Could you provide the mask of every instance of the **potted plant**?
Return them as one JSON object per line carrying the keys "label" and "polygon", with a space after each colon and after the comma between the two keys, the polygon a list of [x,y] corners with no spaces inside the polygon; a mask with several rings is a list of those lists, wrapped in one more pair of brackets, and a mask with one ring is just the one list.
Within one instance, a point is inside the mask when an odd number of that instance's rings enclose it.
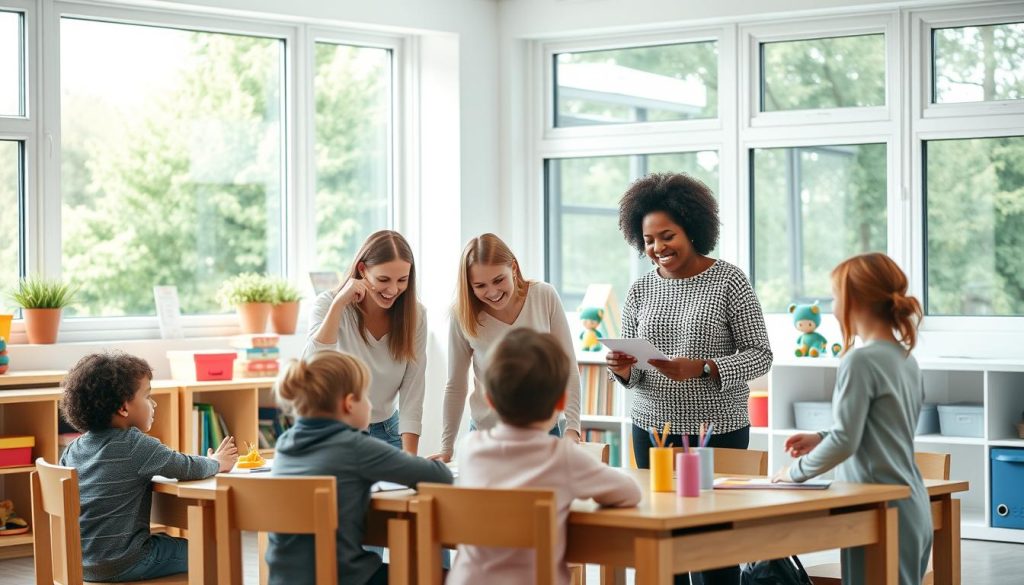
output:
{"label": "potted plant", "polygon": [[228,278],[223,284],[217,294],[218,300],[227,307],[235,306],[239,316],[242,333],[263,333],[266,328],[267,321],[271,311],[271,304],[273,300],[272,287],[269,280],[266,276],[253,273],[244,273]]}
{"label": "potted plant", "polygon": [[61,318],[62,309],[70,304],[78,289],[58,279],[48,279],[40,277],[30,277],[20,280],[17,289],[11,294],[11,299],[22,308],[28,340],[30,344],[56,344]]}
{"label": "potted plant", "polygon": [[274,332],[283,335],[290,335],[296,332],[301,296],[300,291],[284,278],[272,278],[271,283],[273,297],[271,315],[271,327]]}

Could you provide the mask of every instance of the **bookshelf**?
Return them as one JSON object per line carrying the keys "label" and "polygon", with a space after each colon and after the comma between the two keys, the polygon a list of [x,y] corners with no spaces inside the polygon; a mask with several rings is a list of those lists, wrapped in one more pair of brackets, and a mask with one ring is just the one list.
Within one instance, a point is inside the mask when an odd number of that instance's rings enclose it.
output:
{"label": "bookshelf", "polygon": [[[237,380],[218,382],[190,382],[179,385],[178,391],[180,420],[179,448],[183,453],[200,454],[195,444],[196,430],[196,420],[193,413],[193,406],[197,404],[210,404],[218,414],[222,416],[231,435],[235,437],[240,452],[244,450],[247,444],[258,445],[258,414],[261,392],[267,392],[273,385],[275,378],[249,378]],[[264,450],[265,454],[273,451]]]}
{"label": "bookshelf", "polygon": [[577,351],[576,356],[580,371],[581,387],[581,415],[582,437],[584,441],[610,443],[610,465],[620,467],[633,467],[631,440],[631,424],[628,400],[630,394],[621,386],[608,378],[605,366],[605,352],[583,352]]}

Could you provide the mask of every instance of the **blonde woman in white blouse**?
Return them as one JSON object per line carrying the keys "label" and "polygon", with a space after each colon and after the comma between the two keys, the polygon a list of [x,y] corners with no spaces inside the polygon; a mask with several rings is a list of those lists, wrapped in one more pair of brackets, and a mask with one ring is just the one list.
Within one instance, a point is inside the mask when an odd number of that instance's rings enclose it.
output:
{"label": "blonde woman in white blouse", "polygon": [[[483,382],[488,352],[505,333],[515,328],[526,327],[555,336],[570,362],[566,404],[564,437],[576,441],[580,440],[580,382],[573,341],[563,306],[553,287],[546,283],[525,280],[513,253],[503,241],[494,234],[487,233],[471,240],[463,250],[457,285],[456,300],[450,325],[448,381],[445,390],[443,408],[443,424],[441,452],[433,457],[451,461],[468,394],[472,429],[489,429],[498,423],[498,417],[485,398]],[[471,367],[473,374],[473,390],[470,395],[468,375]],[[557,424],[550,432],[555,435],[562,435]]]}
{"label": "blonde woman in white blouse", "polygon": [[334,290],[322,293],[315,300],[307,342],[303,354],[307,358],[317,351],[330,349],[352,354],[367,364],[371,372],[371,382],[368,395],[372,403],[369,434],[416,456],[421,433],[425,378],[427,329],[425,309],[417,300],[415,265],[410,245],[400,233],[383,229],[369,236],[358,252],[343,283]]}

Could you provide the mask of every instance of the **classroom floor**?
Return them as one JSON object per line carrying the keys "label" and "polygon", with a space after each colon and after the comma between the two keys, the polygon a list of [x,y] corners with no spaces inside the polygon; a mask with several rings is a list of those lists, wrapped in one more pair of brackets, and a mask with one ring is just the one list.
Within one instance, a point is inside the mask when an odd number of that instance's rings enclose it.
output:
{"label": "classroom floor", "polygon": [[[963,540],[962,545],[962,585],[1024,585],[1024,577],[1022,561],[1024,557],[1024,545],[970,540]],[[0,585],[28,585],[34,582],[34,572],[31,558],[0,560]],[[255,538],[247,534],[243,541],[245,566],[254,569],[247,568],[244,581],[245,585],[257,585],[255,568],[256,562],[256,547]],[[814,565],[829,562],[838,561],[838,552],[826,552],[800,556],[805,565]],[[595,567],[588,571],[587,583],[598,583]],[[627,571],[627,583],[632,584],[632,571]]]}

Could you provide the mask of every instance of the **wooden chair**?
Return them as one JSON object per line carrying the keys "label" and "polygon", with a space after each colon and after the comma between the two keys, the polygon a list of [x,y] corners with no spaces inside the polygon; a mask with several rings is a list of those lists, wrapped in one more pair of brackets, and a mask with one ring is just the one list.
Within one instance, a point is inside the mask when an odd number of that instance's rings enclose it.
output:
{"label": "wooden chair", "polygon": [[[531,548],[536,551],[536,572],[532,582],[538,585],[554,585],[557,576],[554,548],[557,537],[555,493],[551,490],[527,489],[506,490],[465,488],[439,484],[420,483],[418,493],[409,506],[416,515],[416,541],[419,582],[429,585],[442,585],[440,551],[442,546],[451,547],[460,544],[488,547]],[[480,522],[480,518],[487,518],[488,522]],[[525,575],[523,581],[531,581]]]}
{"label": "wooden chair", "polygon": [[[924,479],[935,479],[948,480],[950,475],[951,454],[945,453],[914,452],[915,462],[921,474]],[[805,568],[814,585],[841,585],[841,563],[828,563]],[[934,574],[932,568],[932,562],[930,559],[928,568],[921,585],[932,585],[934,581]],[[959,501],[954,499],[954,517],[959,519]],[[959,551],[954,551],[954,554],[959,555]]]}
{"label": "wooden chair", "polygon": [[590,455],[605,464],[609,464],[610,458],[610,449],[609,444],[597,442],[582,442],[578,444]]}
{"label": "wooden chair", "polygon": [[215,509],[218,573],[219,585],[243,585],[241,531],[301,534],[313,534],[315,538],[315,561],[316,583],[338,583],[336,548],[338,521],[336,489],[336,478],[324,476],[290,477],[260,477],[219,475],[217,480]]}
{"label": "wooden chair", "polygon": [[[768,470],[768,451],[724,448],[714,448],[714,473],[719,474],[747,475],[756,476],[767,476]],[[675,455],[684,452],[684,448],[676,447],[673,451],[673,466],[675,459]]]}
{"label": "wooden chair", "polygon": [[[34,559],[36,583],[40,585],[83,585],[81,538],[79,523],[80,511],[80,498],[77,471],[73,468],[50,465],[40,458],[36,462],[36,471],[32,472],[30,478],[31,490]],[[186,585],[188,575],[180,574],[158,579],[130,582],[136,584],[169,584]]]}

